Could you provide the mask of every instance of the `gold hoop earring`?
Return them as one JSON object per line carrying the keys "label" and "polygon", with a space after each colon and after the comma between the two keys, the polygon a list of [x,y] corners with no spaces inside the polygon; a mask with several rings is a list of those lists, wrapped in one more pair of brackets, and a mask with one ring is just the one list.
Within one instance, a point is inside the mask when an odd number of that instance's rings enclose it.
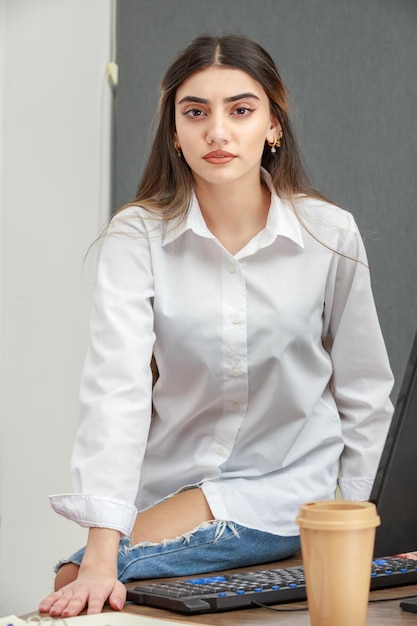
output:
{"label": "gold hoop earring", "polygon": [[183,157],[182,156],[181,148],[177,141],[174,141],[174,147],[176,151],[179,158]]}
{"label": "gold hoop earring", "polygon": [[267,142],[268,144],[271,148],[271,153],[274,154],[277,152],[276,148],[280,148],[281,146],[281,141],[283,134],[281,130],[277,138],[275,138],[273,142]]}

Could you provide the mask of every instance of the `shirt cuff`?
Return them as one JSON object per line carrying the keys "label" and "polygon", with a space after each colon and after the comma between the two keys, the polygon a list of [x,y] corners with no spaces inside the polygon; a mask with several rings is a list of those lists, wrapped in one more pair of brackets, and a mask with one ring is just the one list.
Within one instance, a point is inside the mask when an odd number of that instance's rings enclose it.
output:
{"label": "shirt cuff", "polygon": [[100,527],[118,530],[124,536],[130,536],[137,516],[137,510],[135,506],[121,500],[110,498],[80,493],[74,494],[61,494],[49,496],[49,500],[54,511],[86,528],[95,527]]}
{"label": "shirt cuff", "polygon": [[363,501],[368,500],[371,492],[374,480],[373,478],[351,478],[353,479],[340,478],[338,482],[343,499],[355,501]]}

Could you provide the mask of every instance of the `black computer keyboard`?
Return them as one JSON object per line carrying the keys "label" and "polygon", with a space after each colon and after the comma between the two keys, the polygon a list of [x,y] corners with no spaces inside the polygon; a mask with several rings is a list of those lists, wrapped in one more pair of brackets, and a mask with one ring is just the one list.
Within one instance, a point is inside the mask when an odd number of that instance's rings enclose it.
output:
{"label": "black computer keyboard", "polygon": [[[151,606],[189,614],[216,612],[254,607],[260,604],[270,605],[306,600],[306,591],[303,566],[285,568],[269,569],[240,573],[225,573],[221,575],[193,576],[186,579],[168,579],[163,582],[140,584],[128,590],[127,600],[136,604]],[[387,558],[373,560],[370,584],[371,590],[401,586],[417,582],[417,559],[387,557]]]}

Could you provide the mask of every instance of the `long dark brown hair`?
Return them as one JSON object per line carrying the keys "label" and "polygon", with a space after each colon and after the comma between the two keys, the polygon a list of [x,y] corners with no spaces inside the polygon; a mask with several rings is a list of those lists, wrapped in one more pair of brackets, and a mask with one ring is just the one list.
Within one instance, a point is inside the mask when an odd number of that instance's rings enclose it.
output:
{"label": "long dark brown hair", "polygon": [[279,196],[292,198],[299,193],[324,200],[322,195],[312,186],[305,171],[289,117],[289,99],[280,75],[270,55],[256,42],[244,36],[236,35],[229,35],[218,37],[206,35],[196,38],[170,65],[162,79],[159,105],[156,118],[156,126],[149,157],[142,175],[133,204],[139,204],[152,212],[156,212],[165,220],[186,215],[193,186],[191,170],[183,158],[178,158],[174,145],[175,121],[175,98],[178,87],[193,73],[212,66],[219,66],[240,69],[256,80],[261,85],[269,99],[271,113],[281,124],[283,135],[280,147],[274,156],[266,142],[262,159],[262,165],[271,175],[274,187]]}

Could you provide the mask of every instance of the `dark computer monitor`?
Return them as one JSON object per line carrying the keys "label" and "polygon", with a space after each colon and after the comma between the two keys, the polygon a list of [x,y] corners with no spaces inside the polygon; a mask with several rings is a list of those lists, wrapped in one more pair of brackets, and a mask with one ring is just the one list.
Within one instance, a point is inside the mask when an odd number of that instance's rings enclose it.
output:
{"label": "dark computer monitor", "polygon": [[369,500],[375,504],[382,523],[376,530],[374,556],[379,557],[395,555],[405,552],[417,551],[417,333],[416,333],[397,401],[393,418]]}

